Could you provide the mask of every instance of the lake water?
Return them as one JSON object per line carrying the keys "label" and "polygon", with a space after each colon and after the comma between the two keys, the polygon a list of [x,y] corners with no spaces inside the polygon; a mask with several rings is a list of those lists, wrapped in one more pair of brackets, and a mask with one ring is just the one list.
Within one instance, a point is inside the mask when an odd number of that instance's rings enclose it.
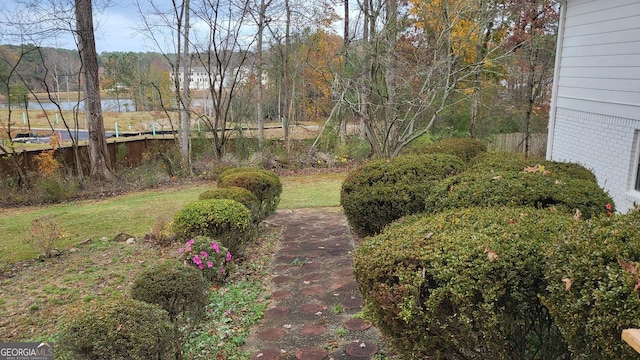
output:
{"label": "lake water", "polygon": [[[113,99],[106,99],[101,101],[103,112],[132,112],[136,110],[133,102],[131,99],[121,99],[117,100]],[[51,110],[57,110],[57,106],[51,102],[44,102],[38,103],[37,101],[31,100],[29,103],[29,109],[32,110],[38,109]],[[68,101],[62,101],[59,103],[61,110],[72,110],[77,108],[81,111],[84,111],[84,102]],[[0,108],[6,108],[6,103],[0,103]],[[16,112],[22,109],[21,108],[15,107]]]}

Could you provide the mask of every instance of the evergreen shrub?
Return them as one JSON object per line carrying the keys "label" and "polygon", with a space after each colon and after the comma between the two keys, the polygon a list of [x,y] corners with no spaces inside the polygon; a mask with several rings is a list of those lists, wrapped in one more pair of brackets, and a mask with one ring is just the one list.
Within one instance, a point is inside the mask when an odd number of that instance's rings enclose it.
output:
{"label": "evergreen shrub", "polygon": [[166,260],[144,270],[135,278],[130,292],[133,299],[158,305],[168,312],[170,320],[174,323],[186,323],[186,319],[194,320],[204,317],[205,309],[208,302],[207,292],[209,288],[209,284],[198,269],[175,260]]}
{"label": "evergreen shrub", "polygon": [[70,358],[81,360],[120,360],[175,359],[175,330],[166,311],[153,304],[126,298],[118,298],[98,305],[94,304],[78,313],[74,313],[68,319],[61,321],[57,345],[62,352],[71,354]]}
{"label": "evergreen shrub", "polygon": [[504,152],[487,152],[479,155],[471,160],[468,170],[471,171],[497,172],[504,171],[511,171],[520,172],[527,168],[531,169],[537,166],[543,173],[546,169],[551,176],[559,176],[592,181],[597,183],[596,177],[590,170],[579,164],[575,163],[559,162],[536,158],[526,158],[521,154],[516,154]]}
{"label": "evergreen shrub", "polygon": [[636,208],[627,214],[606,216],[579,223],[560,233],[554,247],[548,250],[548,265],[545,269],[549,292],[543,299],[557,323],[572,352],[572,359],[638,359],[638,354],[620,338],[623,329],[640,327],[640,221],[640,209]]}
{"label": "evergreen shrub", "polygon": [[229,199],[234,200],[246,206],[251,211],[253,220],[255,223],[259,223],[260,209],[260,202],[256,196],[250,191],[244,188],[233,186],[222,188],[214,188],[204,192],[199,195],[199,200],[218,199]]}
{"label": "evergreen shrub", "polygon": [[471,138],[447,138],[430,143],[422,144],[412,148],[411,151],[412,154],[430,154],[441,153],[454,155],[464,162],[466,163],[478,155],[487,151],[487,148],[485,144],[479,140]]}
{"label": "evergreen shrub", "polygon": [[[567,176],[556,176],[539,171],[530,172],[506,170],[490,172],[482,170],[472,170],[441,181],[433,187],[426,199],[426,211],[431,212],[442,211],[447,209],[480,206],[528,206],[538,208],[550,208],[574,214],[577,208],[585,219],[614,210],[613,200],[595,181],[572,178]],[[607,204],[611,204],[611,209],[607,209]]]}
{"label": "evergreen shrub", "polygon": [[258,219],[263,220],[275,212],[279,203],[282,190],[282,185],[279,177],[272,172],[266,170],[255,168],[242,167],[229,169],[220,174],[217,184],[219,188],[236,187],[240,187],[248,190],[254,194],[260,202],[260,209]]}
{"label": "evergreen shrub", "polygon": [[386,225],[403,216],[423,211],[425,206],[424,200],[434,184],[439,180],[458,173],[464,166],[461,160],[452,155],[446,154],[430,154],[428,155],[410,155],[389,159],[376,160],[365,164],[352,171],[343,182],[340,201],[346,217],[354,232],[360,236],[369,236],[380,232]]}
{"label": "evergreen shrub", "polygon": [[405,359],[552,359],[567,358],[567,349],[552,318],[537,296],[546,292],[547,284],[543,273],[545,249],[550,245],[552,235],[562,231],[575,221],[570,215],[558,212],[528,208],[500,208],[471,208],[429,215],[420,214],[407,217],[393,223],[377,236],[366,238],[354,253],[355,276],[365,300],[365,312]]}
{"label": "evergreen shrub", "polygon": [[208,200],[198,200],[186,205],[176,213],[173,224],[173,228],[178,238],[185,239],[189,239],[199,235],[206,236],[218,241],[233,254],[241,254],[247,244],[255,235],[254,227],[252,225],[252,216],[250,211],[243,205],[235,200],[227,199],[210,199]]}

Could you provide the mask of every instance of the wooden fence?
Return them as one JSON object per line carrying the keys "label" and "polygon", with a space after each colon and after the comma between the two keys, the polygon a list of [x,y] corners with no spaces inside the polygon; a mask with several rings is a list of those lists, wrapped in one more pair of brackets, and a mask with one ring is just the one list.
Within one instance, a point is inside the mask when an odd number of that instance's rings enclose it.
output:
{"label": "wooden fence", "polygon": [[[493,136],[491,141],[488,142],[488,151],[505,151],[513,153],[524,153],[524,143],[525,133],[510,133],[508,134],[498,134]],[[529,156],[536,157],[545,157],[546,155],[547,133],[535,133],[530,135],[529,152]]]}
{"label": "wooden fence", "polygon": [[[171,138],[145,138],[130,139],[124,138],[115,141],[109,140],[107,145],[112,165],[114,169],[137,166],[143,161],[144,154],[150,151],[156,151],[161,149],[165,149],[169,146],[175,146],[175,140]],[[35,158],[44,150],[32,150],[30,151],[22,151],[10,156],[4,155],[0,156],[0,179],[10,177],[14,177],[18,175],[18,167],[24,172],[37,171]],[[72,147],[61,147],[55,150],[55,157],[63,164],[65,168],[75,170],[76,168],[76,161]],[[84,175],[89,174],[88,145],[79,145],[78,150],[80,161]]]}

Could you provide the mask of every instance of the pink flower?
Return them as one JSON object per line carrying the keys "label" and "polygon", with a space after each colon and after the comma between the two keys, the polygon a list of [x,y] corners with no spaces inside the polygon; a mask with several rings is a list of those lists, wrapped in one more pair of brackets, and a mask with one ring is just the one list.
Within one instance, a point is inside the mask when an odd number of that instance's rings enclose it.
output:
{"label": "pink flower", "polygon": [[186,251],[189,252],[192,250],[191,247],[192,246],[188,244],[186,247]]}
{"label": "pink flower", "polygon": [[195,241],[193,238],[189,240],[186,244],[187,246],[192,245],[196,242]]}
{"label": "pink flower", "polygon": [[229,262],[232,258],[231,254],[229,254],[231,253],[227,251],[226,257],[226,261]]}
{"label": "pink flower", "polygon": [[213,263],[210,261],[207,262],[207,267],[210,268],[214,267],[213,266]]}
{"label": "pink flower", "polygon": [[204,266],[201,262],[199,265],[198,263],[198,267],[201,271],[204,267]]}
{"label": "pink flower", "polygon": [[225,269],[223,268],[221,268],[221,273],[225,273]]}
{"label": "pink flower", "polygon": [[220,252],[219,247],[220,246],[216,243],[212,243],[211,246],[211,248],[213,248],[217,254],[218,253]]}
{"label": "pink flower", "polygon": [[193,258],[193,262],[198,265],[201,265],[202,263],[202,262],[198,255],[195,255]]}
{"label": "pink flower", "polygon": [[612,205],[609,203],[608,202],[605,206],[605,209],[608,210],[612,210]]}
{"label": "pink flower", "polygon": [[202,251],[201,254],[202,258],[204,258],[208,257],[208,253],[204,251]]}
{"label": "pink flower", "polygon": [[179,253],[183,253],[184,251],[184,250],[182,247],[178,249]]}

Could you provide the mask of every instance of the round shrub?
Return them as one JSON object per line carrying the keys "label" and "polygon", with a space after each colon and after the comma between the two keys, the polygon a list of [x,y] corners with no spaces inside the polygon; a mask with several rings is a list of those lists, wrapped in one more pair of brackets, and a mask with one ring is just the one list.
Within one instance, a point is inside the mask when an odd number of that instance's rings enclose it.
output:
{"label": "round shrub", "polygon": [[577,208],[585,218],[606,213],[608,204],[613,204],[611,197],[593,181],[560,176],[546,175],[541,172],[526,173],[522,171],[501,171],[489,172],[476,170],[467,172],[444,180],[435,185],[426,200],[426,210],[430,212],[441,211],[447,209],[480,206],[528,206],[538,208],[550,208],[574,214]]}
{"label": "round shrub", "polygon": [[365,239],[355,252],[355,276],[365,300],[365,312],[406,359],[556,359],[568,354],[566,347],[553,320],[539,300],[538,295],[545,292],[546,286],[543,270],[545,263],[542,258],[546,246],[550,243],[552,234],[560,232],[575,220],[569,215],[551,211],[528,208],[471,208],[431,215],[421,214],[405,218],[390,225],[379,235]]}
{"label": "round shrub", "polygon": [[220,285],[225,282],[230,272],[232,254],[222,245],[208,237],[202,236],[197,236],[187,241],[184,246],[179,248],[179,252],[182,256],[184,263],[198,269],[207,280],[214,285]]}
{"label": "round shrub", "polygon": [[472,160],[469,166],[469,171],[476,171],[493,172],[505,171],[523,172],[526,168],[531,172],[536,165],[541,172],[547,171],[549,176],[559,176],[592,181],[597,183],[597,179],[593,173],[582,165],[574,163],[559,162],[536,158],[526,158],[521,154],[517,154],[502,152],[482,153]]}
{"label": "round shrub", "polygon": [[131,290],[131,298],[157,305],[166,310],[172,322],[184,324],[187,318],[194,320],[203,317],[208,300],[207,293],[209,286],[199,270],[175,260],[167,260],[146,269],[135,278]]}
{"label": "round shrub", "polygon": [[236,187],[240,187],[248,190],[254,194],[258,199],[260,203],[260,209],[258,218],[262,220],[274,213],[279,203],[282,190],[282,185],[278,176],[272,172],[261,169],[253,168],[233,168],[223,172],[218,178],[218,188]]}
{"label": "round shrub", "polygon": [[223,188],[216,188],[205,191],[199,195],[199,200],[218,199],[229,199],[237,201],[247,207],[251,211],[254,222],[259,222],[260,201],[258,199],[252,192],[244,188],[233,186]]}
{"label": "round shrub", "polygon": [[411,155],[373,161],[361,166],[350,173],[344,181],[342,185],[340,202],[344,209],[345,215],[355,233],[361,236],[373,235],[381,231],[386,225],[403,216],[423,211],[425,206],[424,199],[435,182],[446,177],[458,173],[463,167],[463,163],[453,155],[443,154],[433,154],[429,155]]}
{"label": "round shrub", "polygon": [[543,300],[558,324],[572,352],[572,359],[638,359],[638,354],[627,344],[621,340],[622,329],[640,327],[640,240],[640,209],[636,208],[627,214],[604,217],[580,223],[561,233],[555,246],[549,250],[548,263],[546,271],[549,293]]}
{"label": "round shrub", "polygon": [[174,231],[179,238],[188,239],[200,235],[209,237],[217,240],[233,254],[241,254],[245,246],[254,235],[251,212],[243,205],[235,200],[225,199],[211,199],[209,200],[200,200],[187,204],[175,215],[173,225]]}
{"label": "round shrub", "polygon": [[68,319],[61,322],[57,344],[62,352],[67,352],[71,354],[73,359],[99,360],[134,359],[175,359],[175,335],[174,326],[170,321],[167,312],[155,305],[135,300],[124,298],[120,298],[98,305],[94,305]]}
{"label": "round shrub", "polygon": [[422,144],[411,149],[411,153],[416,154],[430,154],[441,153],[454,155],[466,163],[478,155],[487,151],[487,148],[485,144],[479,140],[471,138],[447,138],[432,143]]}

